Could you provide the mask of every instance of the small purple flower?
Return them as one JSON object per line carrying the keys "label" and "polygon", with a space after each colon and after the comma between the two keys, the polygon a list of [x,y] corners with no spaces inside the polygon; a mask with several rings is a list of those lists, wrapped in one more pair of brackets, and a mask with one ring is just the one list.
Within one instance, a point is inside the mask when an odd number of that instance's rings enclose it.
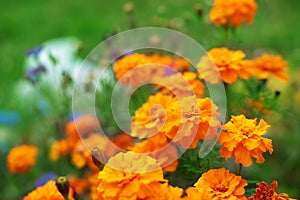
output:
{"label": "small purple flower", "polygon": [[41,51],[42,51],[43,47],[43,46],[40,45],[35,48],[33,49],[28,49],[26,52],[27,55],[30,56],[38,56]]}
{"label": "small purple flower", "polygon": [[50,180],[56,180],[57,176],[55,173],[52,172],[48,172],[43,174],[36,180],[35,181],[35,187],[43,186],[44,185]]}
{"label": "small purple flower", "polygon": [[25,74],[25,78],[34,84],[35,84],[39,75],[43,73],[46,73],[47,69],[43,66],[42,65],[38,66],[38,67],[27,70]]}

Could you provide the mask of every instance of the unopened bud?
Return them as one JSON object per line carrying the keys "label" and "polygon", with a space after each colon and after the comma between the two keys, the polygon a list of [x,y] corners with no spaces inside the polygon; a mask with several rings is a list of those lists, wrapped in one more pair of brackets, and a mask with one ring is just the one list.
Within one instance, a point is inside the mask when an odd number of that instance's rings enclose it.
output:
{"label": "unopened bud", "polygon": [[100,148],[96,146],[95,148],[94,146],[91,152],[92,158],[94,165],[98,167],[101,170],[106,162],[106,158]]}
{"label": "unopened bud", "polygon": [[125,4],[124,3],[123,9],[125,13],[132,13],[134,10],[134,4],[130,2],[129,2]]}
{"label": "unopened bud", "polygon": [[69,189],[70,191],[70,185],[66,177],[65,176],[61,176],[57,178],[56,182],[56,186],[59,192],[63,195],[65,199],[68,199]]}
{"label": "unopened bud", "polygon": [[196,3],[198,4],[195,4],[195,8],[196,12],[198,15],[199,16],[201,17],[203,13],[202,5],[200,3]]}

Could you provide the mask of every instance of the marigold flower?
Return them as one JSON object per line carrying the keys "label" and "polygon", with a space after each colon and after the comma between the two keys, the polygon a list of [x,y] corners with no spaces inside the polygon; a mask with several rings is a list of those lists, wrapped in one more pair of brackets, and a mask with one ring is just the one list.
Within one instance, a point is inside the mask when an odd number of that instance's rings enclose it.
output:
{"label": "marigold flower", "polygon": [[[55,184],[55,181],[51,180],[44,185],[39,187],[32,191],[23,198],[23,200],[39,200],[43,199],[60,200],[65,200],[65,199],[61,193],[58,190]],[[73,195],[74,193],[72,189],[70,188],[68,195],[68,200],[74,200]]]}
{"label": "marigold flower", "polygon": [[54,141],[56,142],[52,143],[49,154],[49,158],[53,161],[57,161],[60,157],[61,156],[62,156],[66,155],[69,151],[69,146],[67,141],[63,139],[62,140]]}
{"label": "marigold flower", "polygon": [[79,117],[70,122],[66,125],[66,131],[67,137],[66,139],[71,150],[72,149],[73,149],[80,139],[80,135],[81,137],[85,137],[90,133],[96,132],[98,131],[100,126],[99,123],[98,119],[94,116],[90,115],[83,115]]}
{"label": "marigold flower", "polygon": [[204,93],[204,85],[201,81],[197,79],[197,75],[195,73],[191,72],[184,72],[183,74],[179,73],[174,74],[174,75],[163,77],[154,77],[154,80],[159,83],[161,83],[156,87],[163,90],[162,91],[163,94],[176,95],[182,97],[194,95],[198,96],[202,96]]}
{"label": "marigold flower", "polygon": [[265,182],[261,182],[257,184],[258,188],[256,188],[256,194],[255,194],[247,199],[250,200],[269,200],[267,199],[274,200],[289,200],[292,198],[289,198],[287,194],[283,193],[279,194],[276,193],[277,185],[278,187],[278,182],[274,180],[270,185],[270,186]]}
{"label": "marigold flower", "polygon": [[159,63],[153,63],[153,61],[147,56],[142,54],[136,53],[134,54],[128,55],[122,58],[117,60],[114,65],[113,68],[116,74],[116,78],[123,84],[126,85],[130,84],[132,87],[137,87],[148,81],[152,81],[151,80],[154,74],[158,76],[162,76],[164,72],[164,68],[158,66]]}
{"label": "marigold flower", "polygon": [[246,197],[244,195],[245,191],[244,187],[248,184],[247,183],[241,176],[236,176],[236,175],[229,172],[230,171],[223,168],[219,168],[221,169],[212,169],[207,172],[202,174],[202,175],[194,185],[195,189],[199,191],[199,194],[198,199],[201,200],[215,200],[226,199],[230,200],[233,199],[242,200],[246,200]]}
{"label": "marigold flower", "polygon": [[21,146],[17,146],[11,149],[7,156],[7,162],[8,170],[12,173],[24,173],[28,172],[31,168],[36,162],[37,157],[38,149],[36,146],[30,145],[19,145]]}
{"label": "marigold flower", "polygon": [[256,125],[257,119],[247,119],[243,114],[238,116],[232,116],[231,120],[223,126],[224,133],[223,131],[219,137],[219,141],[223,146],[220,151],[222,157],[226,159],[235,156],[236,158],[236,162],[241,164],[246,167],[252,165],[252,157],[256,158],[256,163],[263,163],[265,160],[261,153],[268,151],[271,155],[273,151],[272,140],[270,139],[264,138],[261,136],[266,134],[267,130],[270,126],[262,119],[260,121],[258,125]]}
{"label": "marigold flower", "polygon": [[122,199],[147,199],[153,195],[152,191],[163,183],[167,182],[163,177],[163,172],[156,160],[148,156],[141,154],[137,154],[132,152],[128,152],[124,153],[121,152],[110,158],[108,162],[104,167],[102,171],[99,172],[98,178],[100,179],[100,183],[97,188],[98,192],[98,199],[109,199],[113,200]]}
{"label": "marigold flower", "polygon": [[130,146],[133,144],[133,137],[127,134],[123,133],[111,139],[111,142],[115,144],[118,147],[124,150],[125,150]]}
{"label": "marigold flower", "polygon": [[164,171],[167,171],[172,172],[176,170],[178,163],[178,156],[176,147],[173,145],[169,144],[166,137],[164,133],[159,133],[141,142],[137,143],[133,146],[128,148],[130,150],[137,153],[144,153],[157,160],[158,163],[162,166]]}
{"label": "marigold flower", "polygon": [[187,60],[183,58],[179,57],[173,57],[169,55],[165,55],[153,54],[154,55],[150,55],[149,57],[153,63],[155,63],[171,67],[173,69],[179,71],[184,71],[188,70],[189,66],[190,66],[190,62]]}
{"label": "marigold flower", "polygon": [[144,103],[140,108],[136,110],[134,116],[132,117],[133,121],[131,125],[131,135],[134,137],[144,138],[148,136],[151,136],[157,133],[162,129],[164,124],[167,119],[167,115],[166,110],[171,104],[172,102],[176,100],[175,98],[169,95],[164,95],[161,93],[156,93],[156,94],[149,97],[147,102]]}
{"label": "marigold flower", "polygon": [[240,50],[234,51],[230,50],[226,48],[222,47],[223,48],[214,48],[208,51],[208,55],[201,57],[200,61],[197,65],[197,67],[200,72],[200,77],[206,79],[204,80],[212,84],[219,83],[222,79],[226,83],[230,84],[236,81],[238,77],[244,79],[248,79],[251,75],[248,69],[251,62],[247,60],[243,60],[246,56],[244,52]]}
{"label": "marigold flower", "polygon": [[162,130],[170,140],[171,138],[173,142],[180,144],[183,148],[196,148],[197,143],[201,139],[208,139],[214,136],[220,124],[219,120],[216,118],[220,115],[217,111],[218,107],[214,104],[210,98],[197,98],[193,96],[189,96],[191,97],[186,97],[179,101],[175,101],[169,106],[167,111],[168,115],[168,119],[165,124]]}
{"label": "marigold flower", "polygon": [[283,59],[281,55],[271,55],[264,53],[261,57],[255,58],[252,60],[250,69],[252,74],[256,76],[260,79],[267,79],[272,75],[282,81],[287,82],[289,78],[288,79],[288,75],[285,69],[289,66],[288,65],[287,61]]}
{"label": "marigold flower", "polygon": [[255,1],[256,0],[237,0],[239,1],[233,0],[215,0],[212,8],[210,11],[210,19],[216,26],[229,24],[234,27],[237,27],[241,25],[245,20],[248,24],[252,23],[257,9],[257,5]]}

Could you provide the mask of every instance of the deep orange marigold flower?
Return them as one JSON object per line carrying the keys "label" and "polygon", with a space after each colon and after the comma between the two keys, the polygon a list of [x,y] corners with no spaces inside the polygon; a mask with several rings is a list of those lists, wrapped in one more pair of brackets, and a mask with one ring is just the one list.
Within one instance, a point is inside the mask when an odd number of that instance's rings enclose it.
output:
{"label": "deep orange marigold flower", "polygon": [[279,194],[276,193],[277,185],[278,187],[278,182],[274,180],[269,187],[266,182],[261,182],[257,184],[258,186],[258,188],[256,188],[256,194],[255,194],[247,199],[249,200],[289,200],[292,198],[289,198],[287,194],[283,193]]}
{"label": "deep orange marigold flower", "polygon": [[[44,185],[39,187],[32,191],[23,198],[23,200],[39,200],[43,199],[60,200],[65,200],[65,199],[61,193],[59,191],[56,186],[55,181],[51,180]],[[70,188],[68,196],[68,200],[74,200],[73,195],[74,191]]]}
{"label": "deep orange marigold flower", "polygon": [[260,121],[258,125],[256,125],[257,119],[247,119],[243,114],[238,116],[232,116],[231,120],[223,126],[224,133],[223,131],[219,137],[219,141],[223,146],[220,151],[222,157],[226,159],[235,156],[236,158],[236,162],[241,164],[246,167],[252,165],[252,157],[256,158],[256,163],[263,163],[265,160],[261,153],[268,151],[271,155],[273,151],[272,140],[270,139],[264,138],[261,136],[266,134],[267,130],[270,126],[262,119]]}
{"label": "deep orange marigold flower", "polygon": [[148,156],[142,154],[138,154],[131,152],[124,153],[119,153],[109,159],[108,163],[104,166],[103,170],[99,172],[100,183],[97,189],[98,191],[98,199],[109,199],[113,200],[124,199],[150,199],[153,195],[153,191],[163,183],[167,182],[163,177],[163,172],[156,160]]}
{"label": "deep orange marigold flower", "polygon": [[229,172],[230,171],[223,168],[219,168],[221,169],[214,169],[210,170],[207,172],[202,174],[202,175],[194,185],[196,189],[199,193],[198,199],[201,200],[230,200],[234,199],[239,200],[246,200],[246,197],[244,195],[245,191],[244,187],[248,184],[247,183],[241,176],[236,176],[236,175]]}
{"label": "deep orange marigold flower", "polygon": [[7,156],[7,164],[8,170],[12,173],[24,173],[28,172],[31,168],[36,162],[37,157],[38,149],[36,146],[30,145],[21,145],[11,149]]}
{"label": "deep orange marigold flower", "polygon": [[243,51],[239,50],[235,51],[230,50],[226,48],[222,47],[223,48],[214,48],[208,51],[208,55],[201,57],[200,61],[197,66],[200,73],[200,78],[204,78],[204,80],[208,82],[213,84],[218,83],[222,80],[226,83],[230,84],[236,81],[238,77],[244,79],[248,79],[251,75],[248,70],[250,63],[250,61],[244,59],[246,55]]}
{"label": "deep orange marigold flower", "polygon": [[216,26],[229,24],[234,27],[237,27],[241,25],[245,20],[248,24],[252,23],[257,9],[257,5],[255,1],[256,0],[237,0],[239,1],[233,0],[215,0],[212,8],[210,12],[210,19]]}
{"label": "deep orange marigold flower", "polygon": [[287,61],[283,59],[281,55],[275,55],[263,54],[262,56],[258,58],[254,58],[251,63],[251,68],[248,68],[251,70],[252,74],[256,76],[260,79],[267,79],[272,75],[281,80],[282,81],[287,82],[289,78],[287,73],[286,70],[288,66],[288,65]]}

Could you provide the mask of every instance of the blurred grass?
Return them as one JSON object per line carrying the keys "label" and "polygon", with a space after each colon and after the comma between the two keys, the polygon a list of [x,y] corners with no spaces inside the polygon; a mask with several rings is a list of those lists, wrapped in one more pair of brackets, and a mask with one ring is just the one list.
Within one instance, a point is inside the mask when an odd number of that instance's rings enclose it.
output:
{"label": "blurred grass", "polygon": [[[96,45],[102,41],[105,35],[128,29],[128,19],[122,8],[127,1],[117,0],[111,2],[100,0],[83,1],[79,0],[68,0],[64,1],[52,0],[46,3],[38,0],[30,0],[26,1],[18,0],[12,1],[2,0],[0,10],[0,110],[16,110],[22,112],[20,104],[23,100],[12,96],[14,84],[24,76],[24,68],[23,63],[26,50],[34,47],[50,39],[68,36],[74,36],[80,39],[84,47],[81,56],[85,57]],[[283,1],[279,0],[258,0],[258,11],[253,25],[240,27],[236,30],[234,47],[245,50],[250,57],[262,49],[272,52],[282,54],[288,61],[292,70],[295,71],[300,65],[300,22],[300,0]],[[173,20],[173,25],[184,16],[189,20],[184,23],[180,30],[198,41],[207,49],[224,44],[224,33],[208,22],[207,16],[212,0],[179,0],[175,2],[170,0],[161,1],[157,0],[132,0],[135,6],[135,10],[133,14],[137,27],[160,25],[154,19],[161,19],[163,24],[168,24],[168,20]],[[283,172],[280,164],[270,157],[264,165],[256,167],[261,171],[260,177],[272,177],[280,179],[280,175],[284,176],[284,180],[288,185],[283,182],[279,183],[280,187],[287,190],[286,192],[299,193],[296,189],[297,185],[289,190],[289,185],[299,181],[292,179],[288,180],[289,172]],[[40,116],[31,111],[30,116],[21,117],[23,124],[38,123]],[[299,139],[296,122],[292,126],[283,130],[290,130],[294,138]],[[194,7],[195,3],[201,3],[203,10],[203,17],[197,16]],[[30,133],[30,128],[17,127],[15,136]],[[281,149],[292,142],[296,143],[300,141],[286,139],[284,145],[279,145]],[[285,154],[275,153],[276,158],[284,158]],[[288,169],[296,173],[294,162],[292,167]],[[1,166],[6,160],[1,155]],[[279,175],[271,175],[275,171],[280,171]],[[269,168],[275,169],[268,172],[263,171]],[[20,133],[23,128],[24,133]],[[295,116],[291,115],[288,119]]]}

